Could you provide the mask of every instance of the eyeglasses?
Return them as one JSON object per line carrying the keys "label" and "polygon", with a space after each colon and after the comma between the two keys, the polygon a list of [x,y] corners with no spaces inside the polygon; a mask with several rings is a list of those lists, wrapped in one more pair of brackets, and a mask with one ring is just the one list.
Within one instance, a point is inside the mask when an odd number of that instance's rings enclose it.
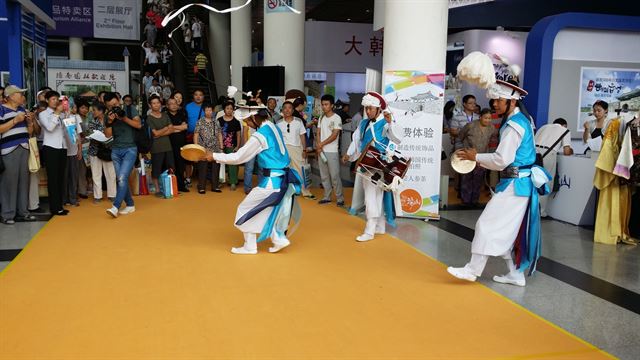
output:
{"label": "eyeglasses", "polygon": [[287,124],[287,132],[290,133],[290,124]]}

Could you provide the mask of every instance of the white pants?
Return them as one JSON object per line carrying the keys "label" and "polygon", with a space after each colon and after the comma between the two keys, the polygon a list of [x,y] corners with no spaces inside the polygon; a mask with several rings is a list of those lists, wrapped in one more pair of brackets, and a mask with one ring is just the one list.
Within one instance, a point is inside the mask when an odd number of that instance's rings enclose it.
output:
{"label": "white pants", "polygon": [[[469,262],[465,267],[471,271],[474,276],[480,277],[490,256],[478,254],[473,253],[471,258]],[[511,250],[500,256],[505,260],[509,271],[509,276],[514,279],[524,279],[524,273],[517,270],[511,255]]]}
{"label": "white pants", "polygon": [[39,208],[39,183],[40,181],[38,172],[30,172],[29,177],[29,199],[28,210],[32,211]]}
{"label": "white pants", "polygon": [[383,233],[385,230],[385,220],[383,212],[383,199],[384,191],[379,187],[371,182],[370,180],[362,178],[361,176],[356,176],[362,180],[364,190],[365,210],[367,221],[365,228],[365,234],[372,235],[376,233]]}
{"label": "white pants", "polygon": [[102,176],[104,172],[107,184],[107,196],[110,198],[116,198],[116,178],[115,169],[112,161],[104,161],[95,156],[90,156],[90,163],[92,174],[94,199],[102,199],[103,194],[102,191]]}

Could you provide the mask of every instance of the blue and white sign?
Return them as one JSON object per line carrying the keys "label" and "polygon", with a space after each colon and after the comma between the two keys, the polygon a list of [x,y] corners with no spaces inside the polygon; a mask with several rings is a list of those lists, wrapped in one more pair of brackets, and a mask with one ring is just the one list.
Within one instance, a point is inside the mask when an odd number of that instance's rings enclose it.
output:
{"label": "blue and white sign", "polygon": [[[580,90],[578,131],[583,132],[583,123],[594,118],[591,114],[593,105],[596,101],[601,100],[608,103],[610,113],[627,103],[628,105],[634,94],[640,91],[640,69],[623,69],[611,68],[581,67],[581,79]],[[639,110],[632,107],[632,103],[629,110]]]}
{"label": "blue and white sign", "polygon": [[294,8],[294,4],[293,0],[266,0],[265,3],[265,11],[266,13],[289,12],[293,12],[291,8]]}

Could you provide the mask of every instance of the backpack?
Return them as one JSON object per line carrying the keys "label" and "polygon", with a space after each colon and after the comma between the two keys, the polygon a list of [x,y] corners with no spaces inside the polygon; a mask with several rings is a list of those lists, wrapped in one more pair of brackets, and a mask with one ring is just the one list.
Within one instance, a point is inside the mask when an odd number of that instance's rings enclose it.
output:
{"label": "backpack", "polygon": [[136,130],[135,135],[135,142],[139,153],[144,154],[149,153],[153,144],[153,138],[151,130],[147,123],[147,119],[144,115],[141,119],[141,124],[142,124],[141,128]]}

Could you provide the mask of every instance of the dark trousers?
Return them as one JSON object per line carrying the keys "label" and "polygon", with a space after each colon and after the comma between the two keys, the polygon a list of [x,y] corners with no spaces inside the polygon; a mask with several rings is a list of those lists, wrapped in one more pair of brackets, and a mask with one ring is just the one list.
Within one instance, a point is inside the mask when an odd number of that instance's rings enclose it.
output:
{"label": "dark trousers", "polygon": [[47,146],[43,146],[43,150],[46,161],[46,171],[47,175],[49,200],[51,213],[54,214],[63,210],[63,196],[65,192],[65,183],[64,179],[66,175],[67,151],[66,149],[58,149]]}
{"label": "dark trousers", "polygon": [[206,187],[207,174],[210,173],[212,184],[212,190],[218,188],[219,188],[219,180],[220,164],[216,162],[199,161],[197,164],[198,174],[198,190],[204,190]]}
{"label": "dark trousers", "polygon": [[463,174],[461,178],[461,196],[463,204],[473,204],[478,203],[484,182],[485,169],[479,166],[475,166],[477,167],[471,172],[467,174]]}
{"label": "dark trousers", "polygon": [[65,192],[63,198],[64,203],[69,203],[75,206],[78,202],[78,195],[79,167],[79,162],[76,156],[68,156],[67,161],[64,182],[64,186]]}
{"label": "dark trousers", "polygon": [[180,154],[180,148],[185,144],[176,144],[172,143],[172,150],[174,159],[175,167],[175,171],[176,179],[178,183],[178,187],[180,191],[184,191],[186,189],[185,182],[185,166],[186,166],[184,158]]}

